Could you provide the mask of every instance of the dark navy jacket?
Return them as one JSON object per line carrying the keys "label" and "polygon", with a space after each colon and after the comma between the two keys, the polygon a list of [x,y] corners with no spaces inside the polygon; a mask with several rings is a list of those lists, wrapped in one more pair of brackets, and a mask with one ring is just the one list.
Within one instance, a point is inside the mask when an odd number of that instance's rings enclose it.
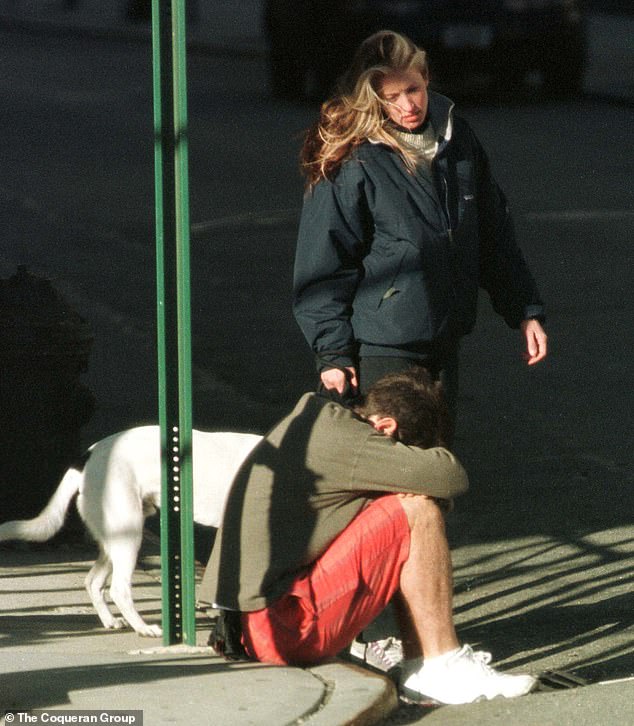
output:
{"label": "dark navy jacket", "polygon": [[479,286],[489,293],[494,309],[515,329],[523,319],[544,314],[535,282],[515,241],[514,229],[505,197],[492,176],[486,154],[466,121],[451,115],[451,101],[431,92],[429,112],[434,129],[441,129],[439,147],[431,169],[410,173],[399,154],[383,144],[365,142],[342,166],[334,181],[322,180],[306,195],[300,225],[294,273],[294,312],[299,325],[321,364],[353,365],[357,354],[405,354],[470,332],[475,323]]}

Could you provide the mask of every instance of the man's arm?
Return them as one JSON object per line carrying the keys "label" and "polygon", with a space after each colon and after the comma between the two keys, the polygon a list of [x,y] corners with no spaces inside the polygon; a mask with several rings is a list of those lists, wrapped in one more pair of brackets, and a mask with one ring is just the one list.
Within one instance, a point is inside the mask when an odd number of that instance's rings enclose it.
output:
{"label": "man's arm", "polygon": [[372,432],[368,437],[365,444],[360,450],[354,463],[350,486],[354,491],[371,491],[391,493],[406,493],[421,494],[441,499],[451,499],[466,492],[468,488],[468,479],[466,471],[456,457],[446,449],[437,447],[428,449],[405,445],[386,436]]}

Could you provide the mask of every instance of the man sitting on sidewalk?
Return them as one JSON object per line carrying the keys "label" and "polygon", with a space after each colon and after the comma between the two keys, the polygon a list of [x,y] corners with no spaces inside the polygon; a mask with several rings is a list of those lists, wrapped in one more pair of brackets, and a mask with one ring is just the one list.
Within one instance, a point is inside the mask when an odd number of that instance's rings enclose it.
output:
{"label": "man sitting on sidewalk", "polygon": [[452,619],[452,567],[443,518],[453,499],[467,490],[467,474],[454,456],[443,447],[450,435],[450,423],[439,383],[433,381],[422,369],[387,375],[371,387],[363,403],[353,411],[317,394],[305,394],[291,413],[273,428],[247,459],[233,483],[220,530],[201,586],[200,599],[224,610],[238,612],[239,640],[249,657],[272,664],[310,665],[340,653],[394,598],[396,604],[405,658],[399,687],[412,700],[434,700],[441,703],[464,703],[500,695],[510,697],[526,694],[537,684],[533,676],[501,674],[488,665],[489,656],[459,643]]}

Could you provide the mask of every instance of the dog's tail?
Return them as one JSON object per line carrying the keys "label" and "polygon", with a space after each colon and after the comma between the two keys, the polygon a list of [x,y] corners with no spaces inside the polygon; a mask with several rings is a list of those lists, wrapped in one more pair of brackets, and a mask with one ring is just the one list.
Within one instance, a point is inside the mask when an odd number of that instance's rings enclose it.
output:
{"label": "dog's tail", "polygon": [[13,520],[0,525],[0,541],[17,540],[22,540],[34,542],[45,542],[56,534],[63,526],[66,514],[74,495],[79,491],[84,474],[78,468],[70,467],[64,475],[57,489],[42,512],[37,517],[27,520]]}

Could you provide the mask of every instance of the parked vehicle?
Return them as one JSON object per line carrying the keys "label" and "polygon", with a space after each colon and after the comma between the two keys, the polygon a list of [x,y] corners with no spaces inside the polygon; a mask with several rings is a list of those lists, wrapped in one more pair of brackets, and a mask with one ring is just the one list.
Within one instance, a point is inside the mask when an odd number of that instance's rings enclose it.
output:
{"label": "parked vehicle", "polygon": [[572,95],[581,90],[586,63],[586,23],[582,0],[406,0],[266,0],[264,16],[265,30],[269,42],[271,88],[275,96],[288,98],[317,97],[325,95],[348,63],[353,52],[361,40],[377,30],[388,29],[404,33],[429,52],[433,77],[459,79],[474,71],[488,73],[504,87],[510,88],[522,80],[529,71],[539,71],[545,89],[554,95]]}

